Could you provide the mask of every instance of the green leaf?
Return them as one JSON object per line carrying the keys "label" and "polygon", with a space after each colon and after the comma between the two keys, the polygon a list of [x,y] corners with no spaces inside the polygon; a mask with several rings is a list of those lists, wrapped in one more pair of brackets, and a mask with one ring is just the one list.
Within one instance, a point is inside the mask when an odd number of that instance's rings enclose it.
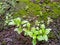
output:
{"label": "green leaf", "polygon": [[47,35],[43,35],[44,40],[47,41],[48,41],[48,36]]}
{"label": "green leaf", "polygon": [[35,25],[39,25],[40,22],[37,20],[36,19]]}
{"label": "green leaf", "polygon": [[21,22],[21,20],[18,16],[18,18],[14,19],[15,24],[18,26],[20,26]]}
{"label": "green leaf", "polygon": [[36,39],[33,39],[32,42],[33,45],[36,45]]}
{"label": "green leaf", "polygon": [[49,34],[51,30],[50,28],[49,28],[45,30],[45,34]]}
{"label": "green leaf", "polygon": [[28,4],[25,8],[26,11],[29,7]]}
{"label": "green leaf", "polygon": [[30,35],[30,31],[29,30],[25,30],[25,35]]}
{"label": "green leaf", "polygon": [[43,24],[41,24],[41,28],[44,29],[45,27],[45,25]]}
{"label": "green leaf", "polygon": [[27,32],[29,31],[25,30],[24,31],[24,35],[28,35]]}
{"label": "green leaf", "polygon": [[41,10],[40,13],[41,17],[43,14]]}
{"label": "green leaf", "polygon": [[33,35],[33,33],[29,31],[28,33],[27,31],[27,36],[28,34],[31,38]]}
{"label": "green leaf", "polygon": [[29,29],[30,27],[30,23],[28,21],[27,26]]}
{"label": "green leaf", "polygon": [[39,34],[42,34],[42,30],[39,30]]}
{"label": "green leaf", "polygon": [[12,21],[7,24],[9,25],[15,25],[15,24],[13,20],[10,20]]}
{"label": "green leaf", "polygon": [[25,20],[24,21],[23,20],[21,24],[24,24],[29,22]]}
{"label": "green leaf", "polygon": [[34,33],[33,35],[33,39],[36,39],[36,35]]}
{"label": "green leaf", "polygon": [[16,33],[20,34],[22,31],[21,27],[17,28],[16,28],[13,30],[18,32]]}
{"label": "green leaf", "polygon": [[40,35],[38,37],[37,35],[37,40],[41,41],[45,39],[42,37],[44,36]]}
{"label": "green leaf", "polygon": [[34,28],[33,26],[31,29],[31,32],[33,32],[33,34],[36,30],[35,26]]}
{"label": "green leaf", "polygon": [[38,31],[35,31],[34,34],[37,35],[39,34]]}

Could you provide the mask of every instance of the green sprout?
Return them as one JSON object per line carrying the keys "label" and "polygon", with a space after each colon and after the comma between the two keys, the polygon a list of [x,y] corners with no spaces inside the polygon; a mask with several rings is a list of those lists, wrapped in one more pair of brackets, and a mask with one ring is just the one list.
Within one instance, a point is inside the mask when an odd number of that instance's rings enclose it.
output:
{"label": "green sprout", "polygon": [[36,41],[38,40],[39,41],[44,41],[42,40],[48,41],[48,34],[50,33],[51,29],[50,28],[46,29],[44,24],[41,24],[41,28],[38,30],[37,31],[35,27],[30,28],[32,29],[30,30],[25,30],[25,35],[27,35],[31,37],[32,39],[32,44],[35,45],[36,45]]}
{"label": "green sprout", "polygon": [[[51,29],[50,28],[46,28],[44,24],[40,24],[38,21],[37,22],[35,22],[35,25],[37,25],[39,23],[40,26],[38,27],[40,29],[36,29],[36,27],[33,26],[32,28],[31,25],[28,21],[25,20],[24,21],[21,21],[21,19],[20,18],[15,18],[15,19],[11,20],[11,22],[9,23],[9,25],[12,25],[13,24],[13,25],[16,25],[17,26],[14,31],[17,31],[18,34],[20,34],[23,31],[24,31],[24,34],[25,36],[30,36],[32,38],[32,43],[33,45],[36,45],[38,39],[38,41],[48,41],[48,35],[50,33]],[[27,26],[25,28],[22,28],[23,26]],[[22,26],[23,23],[23,26]],[[40,28],[39,27],[40,27]],[[24,29],[24,30],[23,30]]]}

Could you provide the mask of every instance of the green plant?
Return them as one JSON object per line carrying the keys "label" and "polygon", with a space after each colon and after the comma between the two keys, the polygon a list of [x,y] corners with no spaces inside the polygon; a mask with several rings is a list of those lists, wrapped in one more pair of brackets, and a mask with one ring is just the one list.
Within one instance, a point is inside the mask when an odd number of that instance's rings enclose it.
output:
{"label": "green plant", "polygon": [[50,33],[51,29],[50,28],[46,29],[44,24],[41,24],[41,28],[37,30],[35,27],[32,27],[31,30],[25,30],[25,35],[27,35],[31,37],[32,39],[32,44],[35,45],[36,45],[36,41],[38,40],[39,41],[44,41],[42,40],[48,41],[48,34]]}
{"label": "green plant", "polygon": [[18,16],[18,18],[12,19],[9,21],[8,25],[16,25],[15,31],[17,31],[19,35],[22,29],[21,28],[21,20]]}
{"label": "green plant", "polygon": [[14,15],[13,14],[15,11],[15,6],[16,0],[3,0],[5,1],[1,0],[0,1],[0,23],[1,27],[0,25],[0,30],[6,29],[4,28],[7,27],[7,23],[9,23],[9,20],[12,18],[10,17],[14,17],[10,15]]}
{"label": "green plant", "polygon": [[[32,28],[31,25],[28,21],[23,20],[25,21],[23,21],[19,18],[16,18],[12,20],[11,21],[9,24],[10,25],[16,25],[17,26],[14,31],[17,31],[19,35],[23,30],[24,32],[25,37],[26,36],[30,36],[32,39],[32,44],[35,45],[36,45],[38,39],[38,41],[44,41],[42,40],[48,41],[48,34],[50,33],[51,29],[49,28],[46,29],[45,25],[44,24],[39,24],[40,23],[37,21],[36,20],[35,25],[38,25],[38,23],[39,25],[38,30],[37,28],[33,26]],[[24,27],[25,25],[25,28],[22,27]],[[22,25],[23,25],[24,26],[22,26]],[[39,29],[39,27],[40,27],[40,28]]]}
{"label": "green plant", "polygon": [[[18,18],[12,19],[9,21],[8,25],[16,25],[16,27],[14,31],[17,31],[19,35],[22,31],[23,31],[23,30],[22,26],[23,28],[22,24],[23,25],[29,21],[24,21],[26,20],[22,21],[18,16]],[[28,25],[28,27],[29,27],[29,26]]]}

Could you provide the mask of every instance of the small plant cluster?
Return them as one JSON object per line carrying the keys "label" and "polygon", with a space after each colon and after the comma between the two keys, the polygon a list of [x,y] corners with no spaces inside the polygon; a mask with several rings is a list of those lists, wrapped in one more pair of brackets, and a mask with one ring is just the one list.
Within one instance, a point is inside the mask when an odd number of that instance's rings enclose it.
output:
{"label": "small plant cluster", "polygon": [[3,0],[5,1],[1,0],[0,1],[0,26],[1,24],[0,30],[6,29],[5,28],[7,23],[8,23],[12,16],[11,16],[15,11],[14,10],[15,6],[14,8],[15,4],[15,1],[17,0]]}
{"label": "small plant cluster", "polygon": [[[17,31],[19,35],[23,30],[24,32],[25,37],[26,36],[30,36],[32,39],[32,44],[35,45],[36,45],[37,40],[40,41],[44,41],[42,40],[48,41],[48,34],[50,33],[51,29],[50,28],[46,28],[44,24],[40,24],[40,22],[36,21],[35,24],[36,26],[31,26],[30,22],[28,21],[23,20],[23,21],[19,18],[14,18],[16,19],[12,19],[9,23],[9,25],[16,25],[16,27],[14,31]],[[38,27],[35,27],[37,26],[38,24]]]}

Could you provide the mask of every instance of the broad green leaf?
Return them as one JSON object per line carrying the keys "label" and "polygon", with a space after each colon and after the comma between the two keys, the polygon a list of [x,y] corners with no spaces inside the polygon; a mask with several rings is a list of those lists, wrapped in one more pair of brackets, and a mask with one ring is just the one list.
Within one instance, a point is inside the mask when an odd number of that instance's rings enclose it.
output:
{"label": "broad green leaf", "polygon": [[36,35],[34,33],[33,35],[33,39],[36,39]]}
{"label": "broad green leaf", "polygon": [[45,30],[45,34],[49,34],[51,30],[50,28],[49,28]]}
{"label": "broad green leaf", "polygon": [[37,41],[36,43],[36,39],[33,39],[32,42],[33,45],[36,45]]}
{"label": "broad green leaf", "polygon": [[25,20],[24,21],[23,20],[21,24],[24,24],[29,22]]}
{"label": "broad green leaf", "polygon": [[28,36],[33,37],[33,33],[31,31],[25,30],[25,35],[30,35]]}
{"label": "broad green leaf", "polygon": [[33,34],[36,30],[35,26],[34,28],[33,26],[31,29],[31,32],[33,32]]}
{"label": "broad green leaf", "polygon": [[15,25],[15,23],[12,19],[11,22],[8,23],[8,25]]}
{"label": "broad green leaf", "polygon": [[43,24],[41,24],[41,28],[44,29],[45,27],[45,25]]}
{"label": "broad green leaf", "polygon": [[26,24],[23,24],[23,27],[26,27]]}
{"label": "broad green leaf", "polygon": [[30,31],[29,30],[25,30],[25,35],[30,35]]}
{"label": "broad green leaf", "polygon": [[14,19],[15,24],[18,26],[20,26],[21,22],[21,19],[19,18],[15,18],[17,19]]}
{"label": "broad green leaf", "polygon": [[33,37],[33,33],[31,32],[30,32],[27,34],[31,37]]}
{"label": "broad green leaf", "polygon": [[42,30],[39,30],[39,34],[42,34]]}
{"label": "broad green leaf", "polygon": [[35,31],[34,34],[37,35],[39,34],[38,31]]}
{"label": "broad green leaf", "polygon": [[20,34],[22,31],[21,27],[17,28],[16,28],[13,30],[18,32],[16,33]]}
{"label": "broad green leaf", "polygon": [[30,23],[28,21],[27,26],[29,29],[30,27]]}
{"label": "broad green leaf", "polygon": [[45,40],[44,39],[42,35],[38,35],[37,38],[38,42],[39,41]]}
{"label": "broad green leaf", "polygon": [[44,40],[47,41],[48,41],[48,36],[47,35],[43,35]]}

